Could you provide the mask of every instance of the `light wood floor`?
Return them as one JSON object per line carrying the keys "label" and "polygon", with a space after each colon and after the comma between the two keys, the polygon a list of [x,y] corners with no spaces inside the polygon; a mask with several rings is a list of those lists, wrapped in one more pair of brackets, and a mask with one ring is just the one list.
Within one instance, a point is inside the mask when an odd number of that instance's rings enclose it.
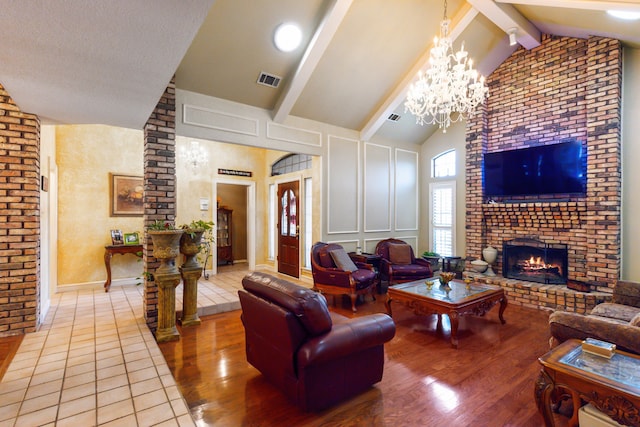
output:
{"label": "light wood floor", "polygon": [[[254,368],[246,362],[243,327],[240,320],[240,310],[204,317],[201,326],[181,329],[181,340],[159,345],[198,426],[394,426],[540,426],[544,423],[537,411],[533,395],[534,383],[540,368],[536,358],[548,351],[548,313],[510,305],[505,312],[506,325],[499,324],[496,306],[484,317],[461,318],[458,350],[451,348],[449,323],[446,317],[440,330],[436,328],[436,316],[417,316],[400,305],[395,305],[393,315],[397,328],[396,337],[385,346],[385,367],[383,380],[364,393],[321,413],[304,413],[295,407]],[[358,305],[358,316],[373,312],[384,312],[383,295],[374,302],[368,297]],[[329,297],[331,309],[350,316],[349,301],[338,298],[334,306]]]}

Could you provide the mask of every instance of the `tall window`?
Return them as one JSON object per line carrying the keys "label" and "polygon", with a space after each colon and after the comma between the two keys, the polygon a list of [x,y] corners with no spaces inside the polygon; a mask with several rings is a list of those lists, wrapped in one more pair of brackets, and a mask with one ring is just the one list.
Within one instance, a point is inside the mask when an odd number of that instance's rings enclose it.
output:
{"label": "tall window", "polygon": [[311,257],[312,235],[312,178],[305,178],[304,181],[304,267],[310,269],[311,269]]}
{"label": "tall window", "polygon": [[456,155],[455,150],[450,150],[439,155],[433,158],[432,163],[432,175],[435,181],[430,184],[430,212],[431,232],[430,241],[432,250],[443,256],[453,256],[455,251],[455,181],[451,180],[440,180],[443,178],[451,178],[456,176]]}
{"label": "tall window", "polygon": [[268,231],[268,257],[271,261],[275,259],[275,250],[276,252],[275,243],[276,215],[276,186],[273,184],[269,184],[269,203],[268,222],[269,226]]}

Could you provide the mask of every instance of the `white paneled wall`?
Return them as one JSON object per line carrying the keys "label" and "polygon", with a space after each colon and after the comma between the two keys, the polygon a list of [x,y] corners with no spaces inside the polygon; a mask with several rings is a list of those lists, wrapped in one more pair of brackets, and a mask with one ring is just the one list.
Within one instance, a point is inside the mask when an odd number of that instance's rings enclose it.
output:
{"label": "white paneled wall", "polygon": [[359,229],[359,176],[360,166],[359,141],[329,135],[328,141],[327,182],[327,234],[346,233],[357,233]]}
{"label": "white paneled wall", "polygon": [[396,149],[395,174],[395,227],[396,231],[416,231],[418,228],[418,152],[410,151],[400,149]]}
{"label": "white paneled wall", "polygon": [[391,147],[368,143],[364,143],[364,149],[365,153],[364,158],[364,232],[386,232],[391,231],[392,185],[392,168]]}

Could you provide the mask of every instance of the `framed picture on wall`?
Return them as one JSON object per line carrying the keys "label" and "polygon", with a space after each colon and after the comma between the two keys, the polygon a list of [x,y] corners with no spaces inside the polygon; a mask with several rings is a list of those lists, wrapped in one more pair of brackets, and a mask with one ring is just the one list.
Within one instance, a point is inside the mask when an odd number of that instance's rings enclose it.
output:
{"label": "framed picture on wall", "polygon": [[143,205],[143,194],[144,190],[143,183],[143,178],[139,176],[122,175],[110,173],[110,198],[111,216],[142,216],[144,212]]}

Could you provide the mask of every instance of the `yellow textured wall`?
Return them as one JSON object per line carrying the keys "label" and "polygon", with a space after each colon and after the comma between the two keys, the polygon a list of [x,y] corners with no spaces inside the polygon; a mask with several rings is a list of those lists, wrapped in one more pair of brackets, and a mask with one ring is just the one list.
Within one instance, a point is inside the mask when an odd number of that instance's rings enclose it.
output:
{"label": "yellow textured wall", "polygon": [[[264,181],[269,172],[265,168],[264,158],[271,150],[177,136],[176,141],[178,154],[183,147],[188,147],[191,141],[197,140],[209,155],[209,163],[207,167],[194,172],[183,159],[178,156],[177,163],[177,224],[187,223],[194,219],[199,219],[215,221],[216,201],[215,197],[216,193],[215,183],[217,179],[231,179],[256,183],[256,251],[255,258],[256,264],[264,263],[267,240],[266,236],[265,223],[262,219],[266,217],[267,191]],[[218,175],[219,168],[252,172],[253,176],[249,178]],[[200,198],[209,198],[209,210],[205,212],[200,211]]]}
{"label": "yellow textured wall", "polygon": [[[99,125],[65,125],[56,127],[56,155],[59,174],[58,197],[58,286],[88,283],[102,283],[107,279],[104,264],[104,246],[111,243],[110,229],[119,229],[125,232],[142,231],[143,217],[111,217],[109,201],[110,173],[143,176],[143,135],[142,131]],[[112,279],[140,277],[143,267],[134,255],[115,255],[112,260]]]}

